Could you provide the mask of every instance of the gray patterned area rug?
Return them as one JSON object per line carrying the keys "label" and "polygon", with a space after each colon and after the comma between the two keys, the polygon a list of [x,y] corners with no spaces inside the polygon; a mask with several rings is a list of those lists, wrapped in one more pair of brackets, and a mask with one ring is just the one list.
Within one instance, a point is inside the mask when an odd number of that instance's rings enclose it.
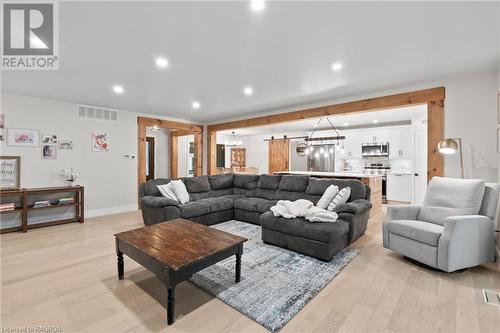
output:
{"label": "gray patterned area rug", "polygon": [[192,282],[271,331],[277,332],[289,321],[315,296],[358,254],[357,250],[346,249],[333,258],[331,262],[323,262],[316,259],[274,246],[264,244],[261,239],[261,226],[235,221],[230,221],[213,226],[215,228],[250,239],[244,245],[244,250],[242,258],[242,275],[240,283],[235,283],[235,260],[233,256],[201,271],[191,278]]}

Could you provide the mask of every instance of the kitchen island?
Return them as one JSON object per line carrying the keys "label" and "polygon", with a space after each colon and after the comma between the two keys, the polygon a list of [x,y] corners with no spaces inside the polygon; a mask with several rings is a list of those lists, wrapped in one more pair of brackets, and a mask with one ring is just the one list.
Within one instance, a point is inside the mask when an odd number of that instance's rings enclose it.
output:
{"label": "kitchen island", "polygon": [[377,214],[382,211],[382,176],[380,175],[367,174],[360,172],[327,172],[305,171],[283,171],[281,172],[276,172],[273,174],[301,175],[308,175],[312,177],[319,178],[334,178],[357,179],[364,183],[366,185],[370,187],[371,191],[371,201],[373,206],[370,212],[370,216]]}

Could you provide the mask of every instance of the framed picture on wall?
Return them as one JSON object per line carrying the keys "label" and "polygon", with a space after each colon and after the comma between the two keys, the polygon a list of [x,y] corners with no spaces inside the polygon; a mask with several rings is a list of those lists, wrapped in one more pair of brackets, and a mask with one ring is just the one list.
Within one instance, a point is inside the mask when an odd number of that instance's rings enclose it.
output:
{"label": "framed picture on wall", "polygon": [[42,158],[45,159],[56,159],[57,157],[57,146],[56,144],[46,143],[48,144],[44,143],[43,142],[41,150],[42,152]]}
{"label": "framed picture on wall", "polygon": [[4,141],[5,137],[4,139],[4,129],[5,125],[4,120],[4,115],[2,114],[0,114],[0,141]]}
{"label": "framed picture on wall", "polygon": [[39,130],[31,129],[27,129],[7,128],[7,135],[8,139],[7,144],[13,146],[17,146],[36,147],[40,145],[40,134]]}
{"label": "framed picture on wall", "polygon": [[94,152],[105,152],[109,151],[109,137],[107,133],[93,132],[92,135],[92,148]]}
{"label": "framed picture on wall", "polygon": [[15,189],[20,188],[20,156],[0,156],[0,189],[4,190],[9,189]]}

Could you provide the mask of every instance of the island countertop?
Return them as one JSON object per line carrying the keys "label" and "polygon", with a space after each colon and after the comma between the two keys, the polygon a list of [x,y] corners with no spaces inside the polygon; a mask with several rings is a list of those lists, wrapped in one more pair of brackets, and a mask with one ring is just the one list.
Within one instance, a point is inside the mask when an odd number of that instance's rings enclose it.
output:
{"label": "island countertop", "polygon": [[373,178],[382,177],[381,175],[369,174],[364,173],[360,172],[330,172],[310,171],[284,171],[280,172],[276,172],[273,174],[278,174],[301,175],[305,175],[321,177],[344,178]]}

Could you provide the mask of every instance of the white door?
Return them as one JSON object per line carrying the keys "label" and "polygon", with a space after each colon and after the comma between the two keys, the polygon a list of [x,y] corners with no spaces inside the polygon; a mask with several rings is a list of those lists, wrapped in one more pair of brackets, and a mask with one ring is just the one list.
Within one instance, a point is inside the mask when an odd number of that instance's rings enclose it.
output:
{"label": "white door", "polygon": [[424,198],[427,187],[427,129],[416,129],[415,132],[415,139],[414,162],[414,203],[418,205],[422,203]]}

